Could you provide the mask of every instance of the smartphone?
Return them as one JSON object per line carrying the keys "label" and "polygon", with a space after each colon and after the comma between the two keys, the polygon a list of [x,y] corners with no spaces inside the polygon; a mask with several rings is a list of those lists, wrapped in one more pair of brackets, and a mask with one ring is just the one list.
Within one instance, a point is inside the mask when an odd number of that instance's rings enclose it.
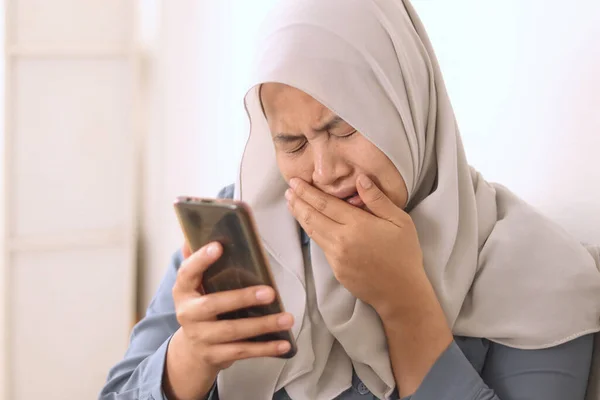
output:
{"label": "smartphone", "polygon": [[[234,319],[258,317],[285,311],[273,277],[249,207],[244,202],[226,199],[183,197],[176,198],[174,208],[190,250],[194,252],[211,242],[220,242],[223,248],[222,256],[204,272],[200,293],[207,294],[259,285],[266,285],[275,289],[276,299],[272,304],[256,306],[219,315],[217,319]],[[297,348],[292,332],[288,330],[259,336],[248,340],[263,342],[283,339],[291,343],[290,352],[278,357],[291,358],[296,354]]]}

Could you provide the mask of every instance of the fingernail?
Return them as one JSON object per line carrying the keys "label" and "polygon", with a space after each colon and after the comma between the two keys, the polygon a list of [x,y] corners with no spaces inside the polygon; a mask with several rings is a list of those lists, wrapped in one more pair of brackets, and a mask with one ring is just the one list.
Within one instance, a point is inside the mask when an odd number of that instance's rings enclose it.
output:
{"label": "fingernail", "polygon": [[290,200],[292,196],[292,191],[291,189],[287,189],[285,193],[285,198],[288,200]]}
{"label": "fingernail", "polygon": [[293,320],[292,316],[288,314],[283,314],[285,315],[280,316],[277,320],[278,325],[282,328],[286,328],[292,325],[293,321]]}
{"label": "fingernail", "polygon": [[213,243],[209,245],[207,249],[207,255],[211,257],[215,257],[217,255],[218,251],[218,245],[214,243]]}
{"label": "fingernail", "polygon": [[293,178],[289,181],[289,185],[294,189],[296,188],[299,182],[297,178]]}
{"label": "fingernail", "polygon": [[257,300],[265,302],[271,300],[272,296],[272,290],[267,288],[263,288],[258,290],[255,295]]}
{"label": "fingernail", "polygon": [[372,187],[373,184],[371,180],[365,175],[362,175],[358,177],[360,185],[365,189],[368,189]]}
{"label": "fingernail", "polygon": [[281,353],[285,353],[289,351],[291,347],[291,346],[289,342],[282,342],[277,346],[277,350]]}

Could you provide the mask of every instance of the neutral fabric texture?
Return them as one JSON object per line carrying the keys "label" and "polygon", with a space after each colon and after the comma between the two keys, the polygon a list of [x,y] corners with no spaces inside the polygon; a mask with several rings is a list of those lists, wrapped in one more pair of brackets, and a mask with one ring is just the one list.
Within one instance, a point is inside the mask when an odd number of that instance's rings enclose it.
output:
{"label": "neutral fabric texture", "polygon": [[[426,377],[424,383],[416,393],[404,400],[510,400],[526,394],[528,400],[581,400],[587,377],[592,340],[591,336],[585,336],[556,347],[542,350],[530,351],[509,348],[483,339],[456,337],[452,345],[441,355]],[[100,400],[168,400],[162,391],[167,350],[171,337],[180,327],[177,321],[172,292],[183,257],[180,249],[173,256],[159,287],[146,311],[144,318],[134,326],[126,354],[110,371],[99,396]],[[365,394],[364,384],[353,374],[351,387],[335,400],[377,400],[372,394]],[[272,396],[272,400],[291,400],[283,388]],[[219,388],[215,388],[207,400],[223,400],[217,394]],[[234,399],[253,400],[238,391]],[[233,196],[233,191],[228,188],[220,196]],[[494,397],[492,390],[499,396]],[[480,393],[474,398],[473,393]]]}
{"label": "neutral fabric texture", "polygon": [[[395,385],[380,319],[371,307],[353,297],[335,278],[321,249],[313,242],[311,248],[313,279],[306,278],[296,223],[287,210],[284,195],[287,186],[278,171],[268,127],[259,102],[258,85],[265,82],[281,82],[305,91],[352,125],[388,156],[405,179],[410,199],[408,210],[416,225],[424,254],[424,266],[455,335],[480,337],[515,348],[534,349],[551,347],[600,329],[600,271],[589,250],[502,186],[489,183],[467,163],[454,115],[435,55],[421,21],[407,0],[282,0],[266,22],[259,46],[255,79],[245,101],[252,126],[240,169],[235,196],[251,205],[285,306],[297,318],[293,331],[298,340],[299,354],[289,361],[270,359],[238,362],[218,376],[223,400],[235,399],[242,390],[248,399],[268,399],[283,386],[293,399],[330,399],[349,387],[352,366],[369,389],[381,399],[391,394]],[[308,313],[320,313],[323,324],[311,324]],[[314,285],[316,302],[308,308],[307,295]]]}

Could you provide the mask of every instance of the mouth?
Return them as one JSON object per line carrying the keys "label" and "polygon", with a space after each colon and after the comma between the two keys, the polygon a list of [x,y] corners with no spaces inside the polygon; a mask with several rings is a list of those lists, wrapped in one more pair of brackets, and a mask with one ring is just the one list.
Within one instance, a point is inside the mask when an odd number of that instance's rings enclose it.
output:
{"label": "mouth", "polygon": [[358,192],[356,192],[351,195],[344,198],[342,198],[342,200],[356,207],[362,208],[366,205],[364,203],[358,194]]}

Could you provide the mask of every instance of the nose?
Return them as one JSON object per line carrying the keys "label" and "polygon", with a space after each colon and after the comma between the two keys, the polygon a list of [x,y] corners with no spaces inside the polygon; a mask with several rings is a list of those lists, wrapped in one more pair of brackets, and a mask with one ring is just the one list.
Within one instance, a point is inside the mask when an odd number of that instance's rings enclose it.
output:
{"label": "nose", "polygon": [[318,187],[335,186],[336,183],[349,174],[351,169],[349,165],[341,155],[338,155],[336,151],[329,146],[313,146],[313,155],[314,167],[312,179],[314,184]]}

